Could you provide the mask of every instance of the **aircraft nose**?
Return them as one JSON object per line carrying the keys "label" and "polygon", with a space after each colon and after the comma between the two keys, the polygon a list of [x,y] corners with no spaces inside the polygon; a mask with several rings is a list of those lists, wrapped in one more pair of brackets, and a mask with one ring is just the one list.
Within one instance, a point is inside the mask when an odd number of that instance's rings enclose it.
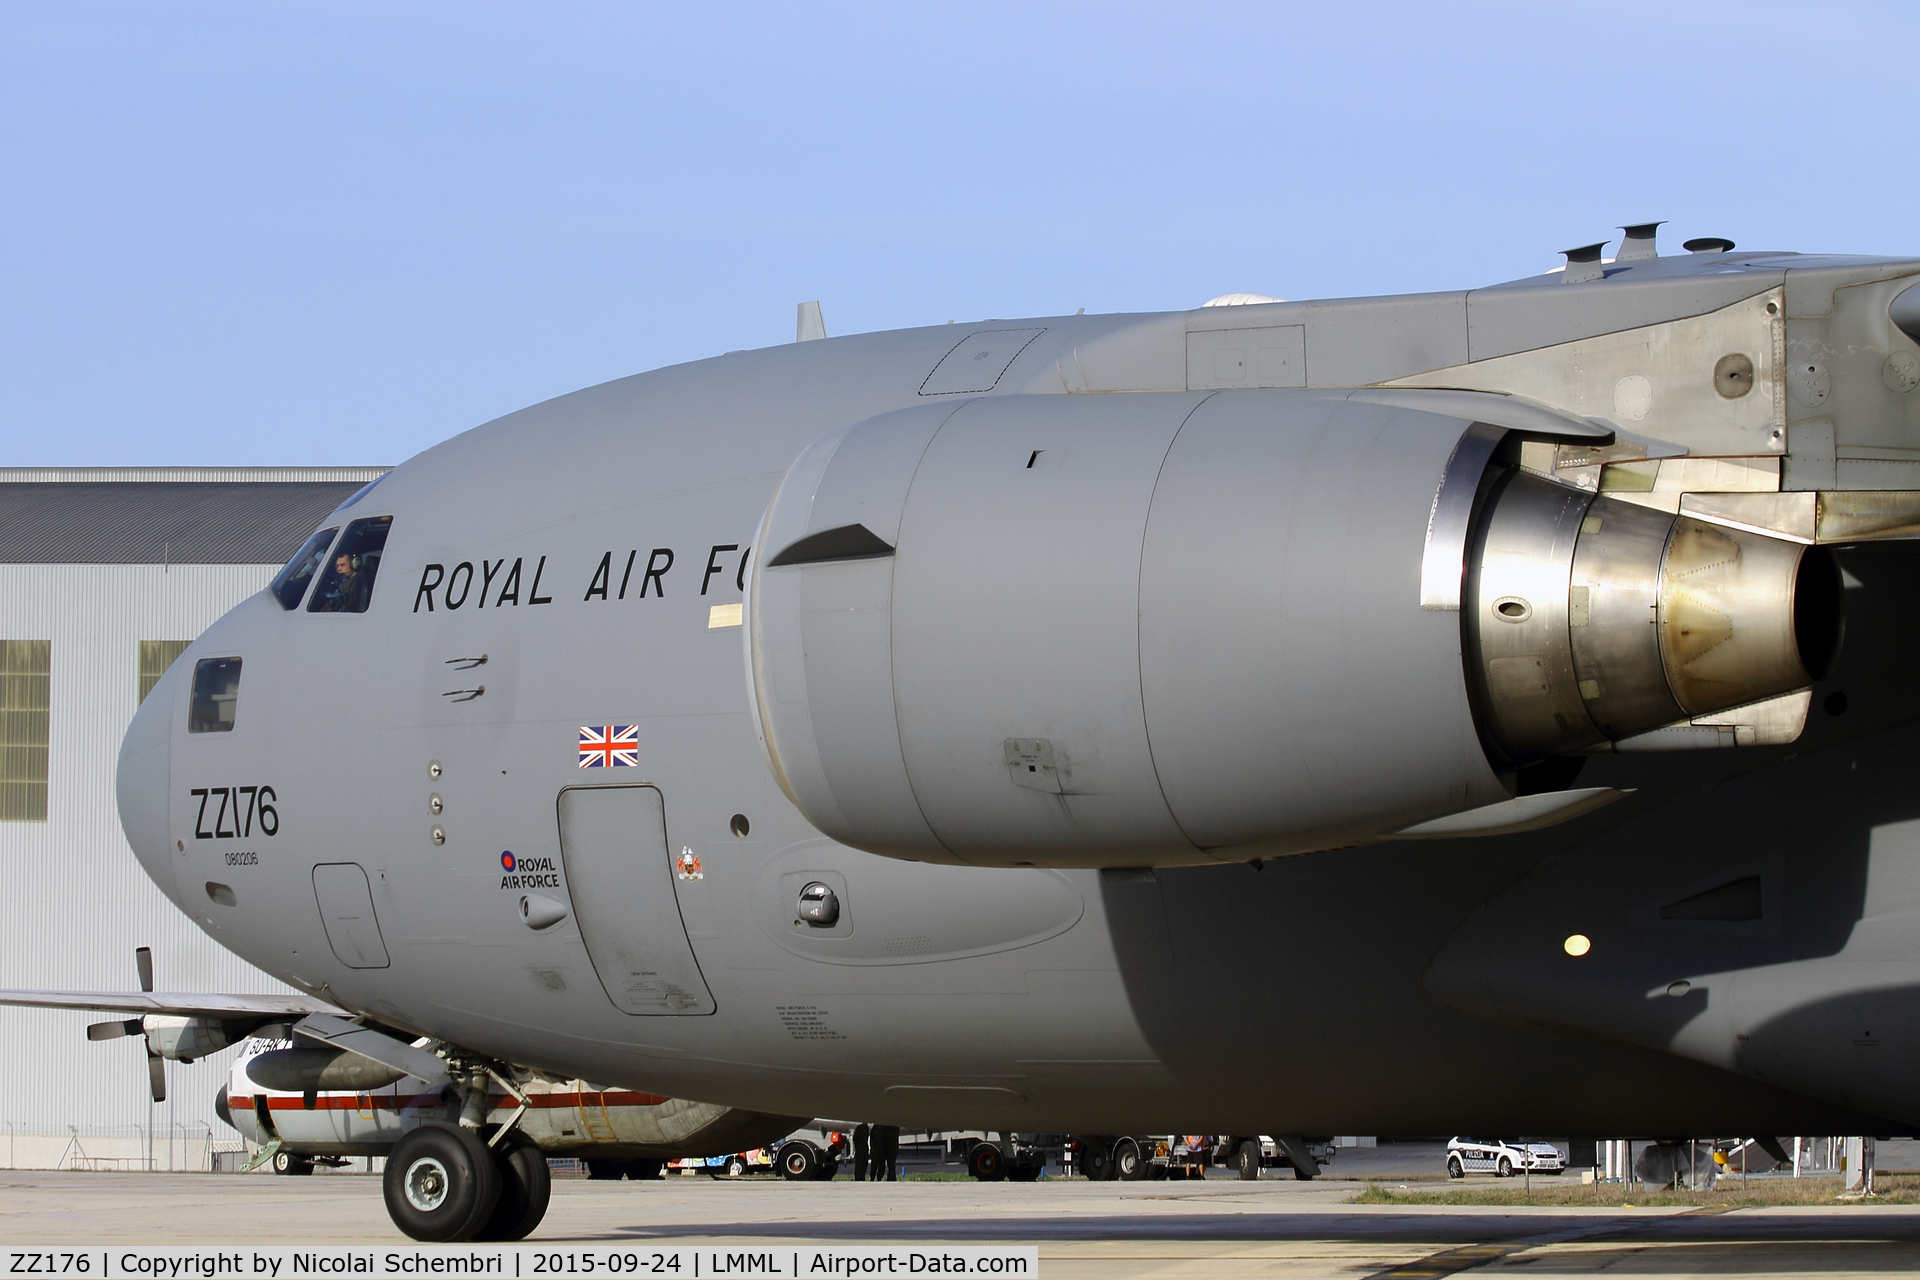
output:
{"label": "aircraft nose", "polygon": [[176,662],[139,706],[123,740],[116,771],[117,804],[122,827],[131,848],[148,875],[169,898],[179,903],[171,846],[169,802],[170,788],[170,737],[182,663]]}

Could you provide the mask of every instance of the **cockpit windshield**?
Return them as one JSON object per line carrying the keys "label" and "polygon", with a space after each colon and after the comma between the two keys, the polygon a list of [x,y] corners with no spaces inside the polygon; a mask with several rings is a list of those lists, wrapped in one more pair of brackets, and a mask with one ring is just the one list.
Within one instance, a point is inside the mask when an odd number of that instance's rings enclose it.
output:
{"label": "cockpit windshield", "polygon": [[392,520],[391,515],[350,522],[328,558],[326,569],[307,606],[309,612],[363,613],[369,607],[381,558]]}
{"label": "cockpit windshield", "polygon": [[286,611],[296,609],[310,581],[323,562],[325,553],[338,529],[337,525],[316,531],[302,546],[271,582],[269,588]]}

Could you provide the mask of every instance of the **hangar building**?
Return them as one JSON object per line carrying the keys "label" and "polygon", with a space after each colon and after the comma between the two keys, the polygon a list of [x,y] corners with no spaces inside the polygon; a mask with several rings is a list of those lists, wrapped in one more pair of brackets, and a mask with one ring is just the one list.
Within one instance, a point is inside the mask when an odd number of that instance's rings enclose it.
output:
{"label": "hangar building", "polygon": [[[289,989],[219,947],[165,899],[140,868],[122,834],[115,805],[114,772],[120,740],[138,704],[191,639],[246,596],[262,588],[330,511],[387,468],[0,468],[0,861],[7,869],[7,892],[0,894],[0,988],[135,990],[135,947],[151,946],[158,989],[254,992]],[[142,1045],[136,1038],[89,1043],[85,1026],[107,1016],[0,1007],[0,1166],[134,1168],[155,1167],[206,1168],[207,1140],[235,1138],[214,1116],[211,1100],[226,1077],[233,1049],[192,1065],[169,1063],[168,1102],[150,1104]]]}

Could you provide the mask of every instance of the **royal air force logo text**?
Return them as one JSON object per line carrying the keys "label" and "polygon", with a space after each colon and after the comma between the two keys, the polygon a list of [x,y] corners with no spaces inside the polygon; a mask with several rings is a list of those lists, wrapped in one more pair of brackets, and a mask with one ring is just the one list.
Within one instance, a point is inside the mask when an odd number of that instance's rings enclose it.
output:
{"label": "royal air force logo text", "polygon": [[560,888],[558,871],[551,857],[518,857],[510,851],[503,851],[500,857],[500,864],[504,872],[500,887],[504,890],[511,889]]}

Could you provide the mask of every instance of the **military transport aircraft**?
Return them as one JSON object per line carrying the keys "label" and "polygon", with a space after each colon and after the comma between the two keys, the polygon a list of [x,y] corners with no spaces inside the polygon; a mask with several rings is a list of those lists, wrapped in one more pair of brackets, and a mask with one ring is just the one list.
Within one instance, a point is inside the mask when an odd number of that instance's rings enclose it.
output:
{"label": "military transport aircraft", "polygon": [[394,1149],[385,1188],[397,1224],[423,1239],[523,1232],[495,1216],[514,1143],[478,1128],[487,1087],[514,1064],[768,1114],[853,1116],[914,1128],[1128,1132],[1915,1133],[1920,1114],[1920,691],[1912,645],[1920,614],[1920,260],[1743,252],[1711,238],[1663,256],[1646,224],[1544,276],[1465,292],[970,323],[796,343],[653,371],[533,406],[431,448],[343,504],[277,579],[201,635],[140,709],[123,741],[117,788],[125,834],[154,881],[220,943],[308,995],[299,999],[13,992],[9,1000],[123,1010],[161,1056],[195,1056],[267,1024],[466,1093],[469,1123],[419,1127]]}

